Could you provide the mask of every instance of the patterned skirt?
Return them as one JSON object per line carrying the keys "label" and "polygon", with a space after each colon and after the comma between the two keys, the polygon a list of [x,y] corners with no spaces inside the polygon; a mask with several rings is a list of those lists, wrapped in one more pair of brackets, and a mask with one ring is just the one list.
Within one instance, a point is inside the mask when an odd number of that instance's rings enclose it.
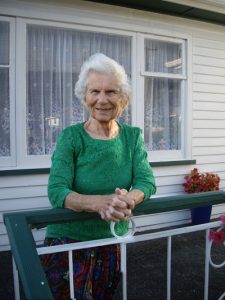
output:
{"label": "patterned skirt", "polygon": [[[75,300],[108,300],[112,299],[118,285],[121,276],[120,269],[120,249],[119,245],[111,245],[107,246],[104,246],[78,250],[73,250],[73,275]],[[40,256],[44,270],[46,274],[52,294],[55,300],[70,300],[69,275],[68,256],[68,252],[48,254]],[[77,241],[67,238],[46,238],[44,245],[49,246],[65,244],[77,242]]]}

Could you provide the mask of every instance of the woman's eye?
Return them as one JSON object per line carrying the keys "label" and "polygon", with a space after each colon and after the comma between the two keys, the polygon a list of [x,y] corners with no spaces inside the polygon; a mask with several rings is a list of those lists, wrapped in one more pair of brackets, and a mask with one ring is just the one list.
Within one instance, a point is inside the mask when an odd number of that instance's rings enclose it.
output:
{"label": "woman's eye", "polygon": [[116,91],[110,91],[106,94],[110,97],[114,97],[118,95],[118,92]]}
{"label": "woman's eye", "polygon": [[93,90],[92,92],[91,90],[91,95],[97,95],[98,93],[98,91],[97,90]]}

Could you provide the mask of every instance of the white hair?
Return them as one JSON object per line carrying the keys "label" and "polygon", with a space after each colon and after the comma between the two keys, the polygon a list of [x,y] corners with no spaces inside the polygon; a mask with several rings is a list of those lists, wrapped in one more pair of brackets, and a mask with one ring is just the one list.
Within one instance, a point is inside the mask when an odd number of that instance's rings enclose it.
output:
{"label": "white hair", "polygon": [[129,80],[127,75],[123,67],[118,63],[114,60],[101,53],[96,53],[88,58],[83,64],[81,68],[80,74],[78,80],[75,85],[75,94],[78,99],[84,102],[86,97],[88,78],[89,73],[93,71],[97,72],[102,73],[113,75],[117,78],[120,90],[122,97],[127,104],[130,100],[131,94],[131,88]]}

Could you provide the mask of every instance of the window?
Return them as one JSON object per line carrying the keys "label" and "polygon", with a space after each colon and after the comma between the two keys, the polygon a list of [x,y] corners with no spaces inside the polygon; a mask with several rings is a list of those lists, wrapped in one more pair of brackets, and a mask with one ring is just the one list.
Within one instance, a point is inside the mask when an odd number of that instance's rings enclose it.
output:
{"label": "window", "polygon": [[[26,109],[27,155],[48,155],[52,154],[59,132],[64,128],[72,124],[83,121],[87,119],[86,112],[83,106],[74,95],[74,86],[79,74],[82,63],[92,54],[98,52],[102,52],[120,62],[125,68],[128,74],[131,76],[131,37],[106,33],[84,31],[48,26],[33,25],[27,24],[27,77],[26,81],[27,97]],[[130,111],[126,111],[121,118],[125,123],[131,123]]]}
{"label": "window", "polygon": [[184,93],[186,81],[185,42],[184,40],[171,39],[163,38],[159,36],[143,36],[142,39],[143,50],[144,52],[142,64],[142,74],[144,89],[144,138],[147,149],[151,152],[150,156],[153,160],[176,159],[181,158],[184,147],[183,139],[184,133],[184,125],[183,110],[185,93]]}
{"label": "window", "polygon": [[92,26],[18,18],[16,22],[16,33],[14,19],[0,17],[0,164],[0,168],[43,168],[50,167],[50,159],[56,143],[57,138],[62,129],[72,124],[83,121],[88,118],[86,111],[74,94],[74,86],[79,74],[82,63],[93,53],[101,52],[111,57],[123,65],[131,80],[133,89],[132,105],[121,116],[120,121],[142,128],[146,147],[149,153],[149,161],[177,160],[187,158],[186,150],[190,143],[184,137],[188,136],[187,112],[187,86],[186,49],[188,44],[186,39],[174,38],[158,35],[146,34]]}
{"label": "window", "polygon": [[14,40],[13,21],[9,18],[5,18],[1,17],[0,20],[0,92],[0,156],[0,166],[13,166],[15,163],[15,152],[14,135],[15,137],[14,120],[15,117],[14,112],[14,80],[13,82],[14,74],[14,67],[13,63],[14,59],[14,55],[13,51],[14,47]]}

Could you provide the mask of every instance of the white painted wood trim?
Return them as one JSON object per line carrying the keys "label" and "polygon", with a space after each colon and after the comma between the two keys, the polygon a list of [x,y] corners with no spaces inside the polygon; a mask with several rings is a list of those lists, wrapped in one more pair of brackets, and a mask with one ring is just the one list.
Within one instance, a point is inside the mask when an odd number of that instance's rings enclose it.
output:
{"label": "white painted wood trim", "polygon": [[0,67],[5,67],[9,69],[9,95],[10,117],[10,149],[11,155],[7,157],[0,157],[0,164],[1,168],[10,167],[15,167],[16,165],[16,158],[15,137],[16,139],[15,130],[15,87],[14,89],[15,83],[15,50],[16,52],[15,45],[15,19],[13,18],[0,16],[0,21],[4,21],[9,22],[9,65],[6,66],[4,65]]}

